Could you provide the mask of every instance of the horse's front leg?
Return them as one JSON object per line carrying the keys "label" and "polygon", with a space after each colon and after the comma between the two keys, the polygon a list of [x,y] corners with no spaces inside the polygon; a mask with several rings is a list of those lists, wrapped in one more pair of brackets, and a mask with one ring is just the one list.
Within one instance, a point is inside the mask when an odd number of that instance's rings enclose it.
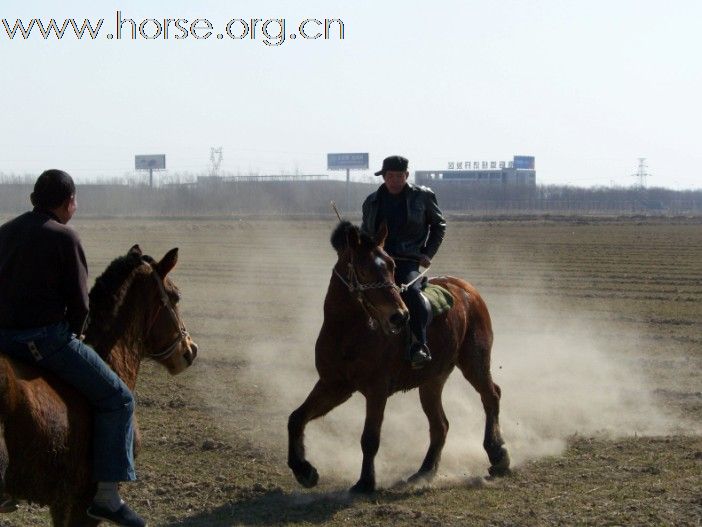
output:
{"label": "horse's front leg", "polygon": [[360,479],[350,490],[355,493],[372,493],[375,489],[375,477],[374,460],[378,450],[380,441],[380,435],[383,418],[388,395],[386,390],[382,389],[378,389],[365,394],[366,398],[366,417],[363,431],[361,441],[363,456],[362,469]]}
{"label": "horse's front leg", "polygon": [[307,488],[314,487],[317,483],[319,478],[317,470],[305,459],[304,434],[304,428],[309,421],[324,415],[337,406],[344,402],[352,395],[353,391],[336,383],[326,383],[320,379],[314,387],[303,404],[290,415],[288,423],[289,444],[288,465],[292,470],[298,482]]}

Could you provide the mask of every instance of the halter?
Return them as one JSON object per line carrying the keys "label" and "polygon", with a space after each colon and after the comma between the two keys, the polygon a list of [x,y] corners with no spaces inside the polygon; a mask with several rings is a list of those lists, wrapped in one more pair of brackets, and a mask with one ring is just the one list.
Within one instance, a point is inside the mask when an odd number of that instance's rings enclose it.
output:
{"label": "halter", "polygon": [[353,262],[348,262],[348,279],[344,279],[335,267],[333,270],[335,274],[348,289],[350,293],[356,297],[369,318],[369,325],[372,329],[376,329],[377,325],[376,316],[373,315],[373,311],[377,314],[380,311],[368,300],[364,294],[365,291],[376,289],[383,289],[388,288],[397,290],[401,292],[401,288],[393,282],[388,281],[363,283],[359,281]]}
{"label": "halter", "polygon": [[167,309],[171,319],[179,330],[179,336],[166,348],[160,352],[148,355],[155,360],[164,360],[169,358],[176,350],[178,345],[189,336],[189,334],[171,304],[162,282],[154,271],[152,275],[158,287],[160,295],[161,303],[152,317],[147,329],[147,335],[151,330],[163,306]]}

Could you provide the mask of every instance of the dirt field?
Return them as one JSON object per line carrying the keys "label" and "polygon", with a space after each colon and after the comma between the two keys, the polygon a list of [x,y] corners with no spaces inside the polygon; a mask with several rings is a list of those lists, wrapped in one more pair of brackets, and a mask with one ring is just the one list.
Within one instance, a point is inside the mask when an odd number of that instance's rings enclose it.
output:
{"label": "dirt field", "polygon": [[[321,474],[320,485],[310,492],[298,486],[286,465],[286,420],[314,384],[313,346],[322,318],[322,302],[336,257],[328,242],[333,221],[161,221],[80,219],[74,222],[85,243],[93,280],[113,258],[138,242],[144,251],[159,259],[170,247],[180,247],[180,262],[173,276],[183,294],[181,312],[201,351],[192,369],[174,379],[155,363],[144,363],[138,384],[138,416],[144,444],[138,460],[139,482],[125,487],[127,498],[157,526],[306,525],[702,525],[702,222],[696,220],[453,221],[431,272],[465,277],[478,287],[490,308],[494,324],[493,373],[503,391],[501,424],[515,467],[512,477],[486,481],[488,462],[481,445],[484,417],[478,396],[457,372],[445,391],[445,407],[451,425],[439,475],[431,487],[407,488],[396,484],[418,469],[428,444],[428,428],[415,391],[393,397],[388,405],[376,470],[382,489],[370,498],[351,498],[346,491],[360,474],[363,401],[358,396],[307,428],[306,452]],[[47,510],[23,504],[17,513],[0,517],[0,526],[48,526]]]}

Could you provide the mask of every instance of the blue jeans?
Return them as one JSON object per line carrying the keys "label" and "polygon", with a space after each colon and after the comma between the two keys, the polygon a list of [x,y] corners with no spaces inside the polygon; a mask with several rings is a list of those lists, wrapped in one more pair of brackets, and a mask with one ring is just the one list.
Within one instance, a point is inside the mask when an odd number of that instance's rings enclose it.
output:
{"label": "blue jeans", "polygon": [[70,333],[67,323],[63,322],[48,326],[26,330],[0,330],[0,351],[17,360],[33,363],[42,368],[51,372],[85,396],[91,406],[93,414],[93,476],[95,481],[115,482],[120,481],[131,481],[136,479],[133,456],[133,427],[134,399],[128,387],[94,350]]}

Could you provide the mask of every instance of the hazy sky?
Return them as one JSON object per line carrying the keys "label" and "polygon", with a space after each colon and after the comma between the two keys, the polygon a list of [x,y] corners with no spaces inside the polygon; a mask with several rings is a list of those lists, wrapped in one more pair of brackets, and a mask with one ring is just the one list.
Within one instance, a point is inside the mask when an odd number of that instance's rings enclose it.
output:
{"label": "hazy sky", "polygon": [[[445,169],[450,161],[509,161],[514,154],[535,155],[538,183],[583,185],[632,185],[638,157],[646,157],[651,175],[649,185],[701,189],[702,67],[700,60],[702,1],[628,0],[428,1],[197,1],[170,0],[117,2],[2,0],[0,14],[13,27],[16,19],[78,19],[105,19],[98,39],[76,39],[70,28],[62,40],[42,38],[36,30],[28,40],[10,39],[0,23],[1,80],[0,173],[37,173],[47,167],[64,168],[79,179],[122,175],[133,170],[135,154],[166,153],[169,172],[206,172],[211,146],[223,146],[223,170],[236,173],[326,172],[326,152],[370,152],[371,170],[387,155],[400,152],[410,159],[412,169]],[[256,39],[215,38],[231,19],[285,19],[287,35],[298,32],[299,23],[307,18],[344,20],[344,40],[335,31],[329,40],[286,39],[280,46],[266,46],[259,22]],[[174,30],[167,39],[112,39],[117,11],[138,23],[145,19],[208,19],[215,28],[210,39],[174,39]],[[278,35],[278,22],[269,24],[269,34]],[[154,36],[156,25],[147,23],[145,33]],[[238,21],[231,30],[240,36],[243,26]],[[317,27],[309,23],[307,33],[314,36]]]}

